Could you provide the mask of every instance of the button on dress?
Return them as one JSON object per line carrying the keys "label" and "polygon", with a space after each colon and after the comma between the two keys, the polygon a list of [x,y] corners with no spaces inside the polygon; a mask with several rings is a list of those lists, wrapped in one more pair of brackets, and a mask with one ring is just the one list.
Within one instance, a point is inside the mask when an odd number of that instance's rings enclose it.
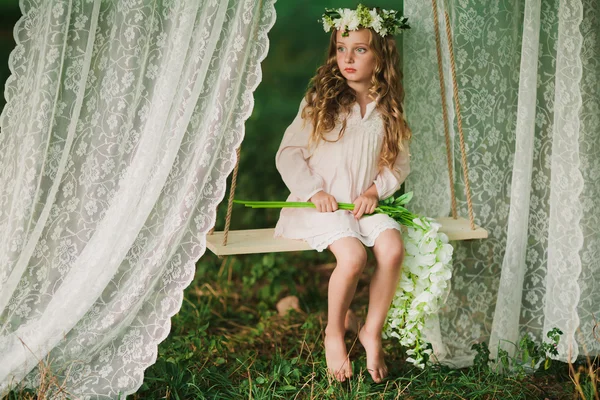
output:
{"label": "button on dress", "polygon": [[[378,163],[383,143],[384,125],[374,101],[367,105],[365,113],[362,118],[359,104],[355,103],[347,117],[346,133],[337,141],[333,142],[320,141],[317,146],[308,147],[312,125],[310,121],[302,119],[301,114],[306,103],[303,98],[297,115],[291,125],[287,128],[276,156],[276,166],[291,194],[286,201],[309,201],[312,196],[322,190],[331,195],[340,203],[351,203],[375,183],[379,199],[385,199],[396,192],[410,171],[408,145],[404,142],[404,149],[398,155],[392,169],[385,167],[380,170]],[[382,214],[376,214],[356,220],[351,211],[319,212],[315,209],[282,208],[275,230],[275,237],[304,240],[315,250],[322,251],[338,239],[345,237],[356,237],[366,246],[372,247],[378,235],[386,229],[401,230],[400,225],[389,216]],[[339,122],[333,130],[325,134],[325,138],[331,141],[337,140],[341,127]]]}

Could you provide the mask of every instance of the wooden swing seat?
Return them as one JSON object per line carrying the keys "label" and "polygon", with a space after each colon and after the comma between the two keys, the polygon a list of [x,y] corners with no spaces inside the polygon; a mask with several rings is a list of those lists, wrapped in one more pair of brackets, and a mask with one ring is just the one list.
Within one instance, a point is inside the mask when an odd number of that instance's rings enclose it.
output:
{"label": "wooden swing seat", "polygon": [[[229,231],[228,240],[227,245],[223,245],[224,232],[217,232],[207,235],[206,240],[207,248],[217,256],[279,252],[301,251],[312,250],[304,241],[300,240],[277,238],[273,238],[274,228],[268,228],[266,229],[261,229]],[[454,219],[451,217],[440,217],[435,220],[443,225],[439,231],[447,234],[450,240],[460,240],[483,239],[488,237],[488,232],[484,229],[478,226],[472,231],[469,220],[462,218]]]}

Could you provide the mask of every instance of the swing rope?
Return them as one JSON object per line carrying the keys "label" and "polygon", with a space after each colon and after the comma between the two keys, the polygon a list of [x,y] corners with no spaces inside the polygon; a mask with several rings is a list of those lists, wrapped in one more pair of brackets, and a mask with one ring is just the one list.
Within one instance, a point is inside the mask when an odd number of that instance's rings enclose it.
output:
{"label": "swing rope", "polygon": [[[225,225],[223,241],[223,246],[227,245],[228,238],[230,226],[233,204],[234,197],[237,184],[237,177],[239,169],[240,158],[241,148],[241,143],[236,151],[237,157],[236,164],[234,168],[228,201],[228,205]],[[214,226],[208,233],[208,235],[213,235],[215,228]]]}
{"label": "swing rope", "polygon": [[[453,90],[453,96],[457,118],[457,123],[460,141],[461,159],[465,184],[465,189],[467,200],[468,211],[471,229],[475,231],[476,227],[474,221],[471,190],[468,174],[468,169],[466,151],[462,122],[462,118],[458,92],[458,86],[456,76],[456,68],[449,14],[446,6],[444,10],[445,24],[451,66]],[[446,140],[447,154],[449,165],[449,172],[451,179],[453,210],[453,216],[456,220],[456,200],[452,182],[452,168],[450,167],[451,159],[449,140],[449,135],[446,131]],[[432,0],[434,22],[436,35],[436,43],[440,42],[439,31],[439,22],[437,14],[437,0]],[[440,83],[441,86],[444,121],[445,129],[448,124],[448,118],[445,105],[445,91],[444,84]],[[440,76],[440,82],[442,82],[443,78],[443,73],[441,60],[441,56],[438,54],[438,64]]]}
{"label": "swing rope", "polygon": [[227,246],[228,237],[230,226],[232,211],[234,197],[237,184],[237,177],[239,168],[240,160],[241,149],[241,145],[236,149],[237,159],[235,167],[233,173],[232,180],[228,202],[228,206],[227,211],[223,241],[223,246]]}
{"label": "swing rope", "polygon": [[443,118],[445,138],[447,158],[449,179],[449,184],[451,193],[452,211],[452,217],[456,220],[458,216],[457,211],[456,193],[455,195],[453,170],[452,166],[453,164],[451,150],[451,145],[449,129],[449,120],[447,108],[445,85],[445,80],[443,72],[443,66],[441,44],[441,38],[439,28],[439,22],[437,10],[437,0],[432,0],[434,13],[433,14],[435,35],[438,67],[439,80],[440,84]]}

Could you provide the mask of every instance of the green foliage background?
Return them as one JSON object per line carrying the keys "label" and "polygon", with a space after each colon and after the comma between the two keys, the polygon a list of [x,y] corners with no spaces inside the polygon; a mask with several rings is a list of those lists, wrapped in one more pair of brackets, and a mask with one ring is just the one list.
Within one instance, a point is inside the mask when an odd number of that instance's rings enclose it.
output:
{"label": "green foliage background", "polygon": [[13,27],[21,15],[18,4],[18,0],[0,0],[0,93],[0,110],[2,110],[6,102],[4,95],[4,89],[6,81],[10,74],[8,66],[8,60],[10,52],[15,48],[15,42],[13,36]]}

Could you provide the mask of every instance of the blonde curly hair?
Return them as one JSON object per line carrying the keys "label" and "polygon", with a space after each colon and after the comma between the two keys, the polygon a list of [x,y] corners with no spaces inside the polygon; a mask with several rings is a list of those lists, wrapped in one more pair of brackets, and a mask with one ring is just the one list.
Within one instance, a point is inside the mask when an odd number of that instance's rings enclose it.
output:
{"label": "blonde curly hair", "polygon": [[[382,37],[370,28],[370,46],[375,55],[375,66],[371,81],[370,96],[373,100],[378,98],[377,108],[383,120],[385,133],[379,163],[380,168],[385,166],[392,167],[400,151],[404,149],[405,141],[410,140],[412,134],[405,120],[402,105],[404,97],[404,91],[401,81],[402,77],[399,67],[399,56],[393,35]],[[328,141],[323,135],[333,130],[342,115],[348,115],[352,106],[356,101],[356,92],[348,86],[338,67],[336,54],[337,50],[336,29],[332,32],[325,64],[318,68],[315,76],[311,79],[308,90],[305,96],[306,105],[302,111],[302,118],[312,122],[313,129],[309,141],[311,145],[318,144],[320,140]],[[346,128],[346,118],[343,118],[338,140],[343,136]]]}

